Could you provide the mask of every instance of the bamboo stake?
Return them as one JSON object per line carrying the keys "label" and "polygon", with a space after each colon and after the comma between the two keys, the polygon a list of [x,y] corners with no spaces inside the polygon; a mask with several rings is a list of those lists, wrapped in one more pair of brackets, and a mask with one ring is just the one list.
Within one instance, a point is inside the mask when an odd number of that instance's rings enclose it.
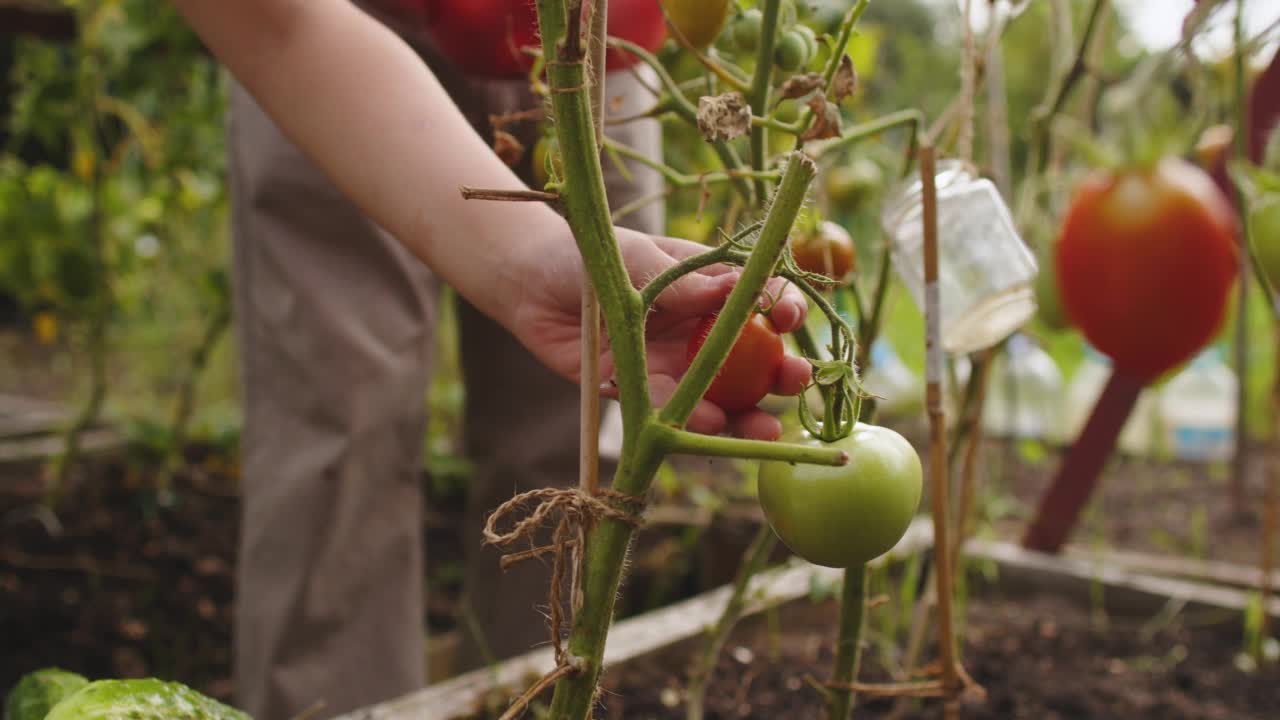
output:
{"label": "bamboo stake", "polygon": [[[584,266],[581,296],[581,328],[580,429],[579,486],[586,493],[594,495],[599,488],[600,373],[599,363],[600,349],[600,313],[598,300],[589,275]],[[592,0],[588,54],[592,85],[590,96],[597,150],[604,145],[605,56],[607,33],[608,0]]]}
{"label": "bamboo stake", "polygon": [[[935,182],[935,158],[933,145],[926,143],[920,148],[920,174],[923,186],[924,258],[926,340],[926,397],[930,428],[930,460],[929,467],[934,535],[934,553],[939,635],[939,655],[943,684],[952,698],[961,688],[954,651],[952,592],[953,584],[948,521],[949,497],[946,431],[941,389],[943,360],[941,345],[938,264],[937,193]],[[952,703],[948,701],[948,715],[953,714]]]}

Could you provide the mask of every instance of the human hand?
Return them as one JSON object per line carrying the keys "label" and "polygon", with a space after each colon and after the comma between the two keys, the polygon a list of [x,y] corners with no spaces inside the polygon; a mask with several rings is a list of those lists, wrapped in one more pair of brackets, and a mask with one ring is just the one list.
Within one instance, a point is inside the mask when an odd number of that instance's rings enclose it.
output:
{"label": "human hand", "polygon": [[[511,265],[523,289],[507,325],[517,338],[548,367],[576,382],[580,372],[580,296],[584,273],[576,244],[561,237],[554,242],[526,244]],[[695,326],[702,317],[720,309],[740,274],[739,268],[717,264],[681,278],[660,295],[646,323],[647,365],[651,398],[657,407],[666,403],[686,369],[686,347]],[[707,250],[704,245],[677,239],[653,236],[617,227],[618,244],[632,282],[638,287],[680,260]],[[782,429],[778,419],[757,409],[731,415],[707,400],[701,400],[688,421],[688,430],[710,434],[726,432],[746,438],[776,440]],[[771,320],[780,332],[791,332],[803,324],[807,308],[802,292],[776,277],[766,286],[770,296],[779,298],[769,311]],[[773,391],[784,396],[801,394],[811,375],[811,365],[801,357],[786,356]],[[601,356],[601,376],[607,380],[613,373],[612,357],[606,345]],[[606,389],[604,395],[616,394]]]}

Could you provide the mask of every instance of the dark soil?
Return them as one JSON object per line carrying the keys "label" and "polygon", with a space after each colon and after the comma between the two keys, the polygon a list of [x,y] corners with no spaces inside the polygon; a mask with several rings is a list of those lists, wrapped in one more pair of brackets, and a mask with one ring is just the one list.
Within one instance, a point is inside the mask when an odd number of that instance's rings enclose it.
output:
{"label": "dark soil", "polygon": [[[239,506],[234,464],[219,455],[192,458],[191,468],[176,480],[171,504],[158,504],[153,473],[122,461],[96,464],[66,492],[55,516],[41,508],[40,468],[7,469],[0,473],[0,650],[0,695],[7,691],[23,673],[53,664],[94,678],[156,676],[183,681],[216,698],[230,701],[233,690],[230,663],[232,608]],[[427,612],[428,625],[437,630],[454,626],[460,546],[449,520],[438,512],[427,512],[426,541],[431,549],[428,575],[436,583]]]}
{"label": "dark soil", "polygon": [[[1265,449],[1259,447],[1243,489],[1243,514],[1233,509],[1230,470],[1227,465],[1135,459],[1116,457],[1108,465],[1071,541],[1076,545],[1105,547],[1221,561],[1254,567],[1259,560],[1263,487],[1261,472]],[[985,448],[979,482],[989,482],[981,510],[1002,536],[1017,541],[1036,512],[1041,496],[1049,489],[1061,460],[1063,450],[990,443]]]}
{"label": "dark soil", "polygon": [[[151,472],[125,460],[94,464],[68,492],[57,514],[58,529],[34,511],[40,500],[39,468],[0,470],[0,693],[25,672],[51,664],[95,677],[157,675],[186,682],[218,698],[230,699],[230,626],[238,519],[235,464],[224,455],[193,455],[191,469],[178,478],[172,505],[158,505]],[[1026,606],[1004,601],[973,606],[969,665],[991,692],[989,702],[965,717],[1162,717],[1223,718],[1280,717],[1280,690],[1275,673],[1247,677],[1232,669],[1240,636],[1177,626],[1152,638],[1140,637],[1133,628],[1113,619],[1109,635],[1089,629],[1087,617],[1042,598]],[[1221,469],[1119,462],[1107,469],[1098,500],[1073,540],[1082,544],[1104,539],[1109,546],[1253,564],[1258,547],[1257,522],[1236,520],[1230,513],[1228,481]],[[641,532],[619,607],[620,618],[699,592],[731,578],[741,548],[754,532],[742,515],[708,526],[654,525]],[[827,626],[793,636],[790,624],[782,642],[783,662],[766,662],[764,649],[743,665],[727,654],[712,695],[716,717],[814,717],[814,692],[794,686],[807,670],[820,677],[826,665]],[[453,520],[466,482],[428,483],[428,624],[437,632],[455,627],[459,548]],[[982,505],[988,525],[1007,538],[1018,536],[1057,465],[1052,452],[1038,461],[991,446],[980,476],[1012,479],[986,486]],[[626,703],[623,718],[678,717],[661,706],[660,688],[679,685],[671,665],[636,672],[635,688],[619,688]],[[738,486],[738,478],[699,477],[707,486]],[[1035,683],[1051,673],[1061,691],[1055,695]],[[676,504],[697,505],[679,490],[667,499]],[[1255,483],[1248,487],[1251,508],[1262,493]],[[874,678],[879,664],[870,655],[865,667]],[[679,467],[686,481],[698,474],[691,467]],[[808,710],[787,705],[808,698]],[[624,700],[606,695],[611,709]]]}
{"label": "dark soil", "polygon": [[[1148,618],[1091,618],[1087,611],[1055,597],[1000,597],[992,595],[970,602],[964,663],[976,682],[986,690],[986,700],[966,702],[961,715],[967,720],[1144,719],[1262,720],[1280,717],[1280,667],[1247,674],[1236,669],[1232,660],[1240,649],[1240,635],[1226,626],[1196,626],[1199,619],[1180,616],[1165,625]],[[829,673],[837,609],[827,604],[785,614],[780,635],[771,635],[763,622],[741,630],[727,644],[706,697],[707,720],[760,718],[798,720],[825,717],[819,694],[806,681]],[[659,657],[614,672],[603,696],[606,717],[630,720],[682,720],[683,659]],[[873,636],[864,656],[862,680],[880,682],[887,680]],[[938,700],[908,701],[901,718],[942,718]],[[888,717],[894,701],[869,698],[858,705],[854,718]],[[875,629],[879,614],[899,611],[887,605],[872,610],[868,623]]]}

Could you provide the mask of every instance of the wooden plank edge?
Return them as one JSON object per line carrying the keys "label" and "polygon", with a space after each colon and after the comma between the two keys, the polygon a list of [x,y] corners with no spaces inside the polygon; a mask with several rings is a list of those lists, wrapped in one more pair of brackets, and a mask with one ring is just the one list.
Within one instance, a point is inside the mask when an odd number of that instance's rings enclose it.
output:
{"label": "wooden plank edge", "polygon": [[[546,647],[524,654],[492,668],[481,668],[393,700],[349,713],[333,720],[456,720],[473,714],[489,694],[499,690],[518,695],[531,681],[555,668],[552,648]],[[731,593],[731,587],[723,586],[692,598],[616,623],[611,631],[605,654],[605,667],[638,659],[700,634],[718,618]],[[755,576],[748,591],[750,601],[743,617],[807,596],[814,576],[829,580],[838,580],[841,571],[795,561]],[[917,518],[897,546],[875,563],[882,563],[927,548],[932,542],[931,526],[927,518]]]}
{"label": "wooden plank edge", "polygon": [[[1009,542],[974,539],[966,544],[965,557],[996,562],[999,569],[998,586],[1037,592],[1057,591],[1087,603],[1093,586],[1101,582],[1105,601],[1112,609],[1154,615],[1173,603],[1181,603],[1184,611],[1206,611],[1223,619],[1242,618],[1249,596],[1239,590],[1176,579],[1152,576],[1097,560],[1039,553]],[[475,670],[396,699],[346,714],[333,720],[460,720],[474,714],[495,693],[513,696],[554,667],[551,648],[541,648],[493,667]],[[667,649],[700,635],[718,617],[731,591],[726,585],[703,594],[617,623],[611,631],[605,658],[606,666],[619,665]],[[828,581],[839,580],[840,571],[798,561],[758,574],[748,591],[752,600],[743,615],[744,619],[763,610],[799,600],[808,594],[814,576]],[[917,518],[902,541],[876,564],[901,558],[932,546],[932,529],[927,517]],[[1268,611],[1280,618],[1280,598],[1269,603]]]}

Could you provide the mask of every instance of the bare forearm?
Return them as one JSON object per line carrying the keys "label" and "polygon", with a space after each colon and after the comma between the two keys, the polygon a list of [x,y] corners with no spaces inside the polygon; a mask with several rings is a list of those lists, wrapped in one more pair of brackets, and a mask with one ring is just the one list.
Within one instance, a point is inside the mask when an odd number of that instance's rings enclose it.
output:
{"label": "bare forearm", "polygon": [[558,215],[535,203],[491,203],[461,200],[459,185],[520,189],[522,183],[485,145],[417,55],[396,36],[345,0],[174,0],[198,34],[298,146],[314,160],[360,208],[399,239],[485,313],[504,323],[519,282],[510,273],[509,254],[515,242],[566,235]]}

